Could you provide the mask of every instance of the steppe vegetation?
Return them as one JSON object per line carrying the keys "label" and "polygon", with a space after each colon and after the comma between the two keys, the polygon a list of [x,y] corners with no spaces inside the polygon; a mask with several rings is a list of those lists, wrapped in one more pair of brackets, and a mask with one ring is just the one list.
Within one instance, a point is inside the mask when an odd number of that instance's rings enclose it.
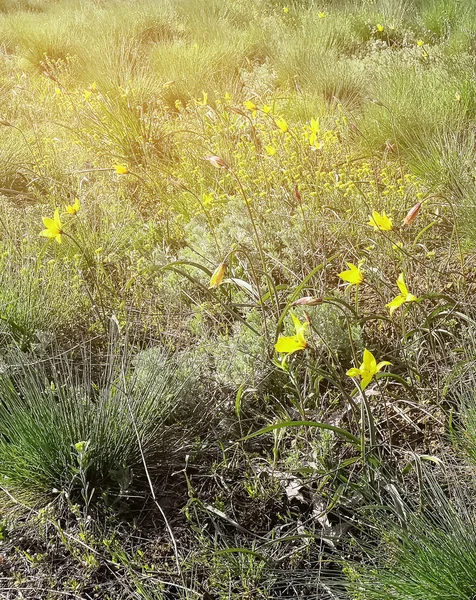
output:
{"label": "steppe vegetation", "polygon": [[471,0],[261,0],[0,0],[0,595],[2,599],[161,600],[177,599],[470,600],[476,598],[476,258],[476,4]]}

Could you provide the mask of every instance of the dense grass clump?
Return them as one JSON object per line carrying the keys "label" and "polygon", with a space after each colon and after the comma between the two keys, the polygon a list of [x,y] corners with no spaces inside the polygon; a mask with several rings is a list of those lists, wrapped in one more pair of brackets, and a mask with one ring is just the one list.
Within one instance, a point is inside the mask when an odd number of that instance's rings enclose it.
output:
{"label": "dense grass clump", "polygon": [[193,423],[187,410],[197,411],[197,406],[187,408],[193,383],[183,363],[179,375],[173,361],[157,350],[151,357],[150,352],[136,357],[132,366],[119,356],[113,356],[100,368],[97,382],[93,379],[99,368],[95,366],[81,375],[64,363],[51,366],[50,375],[40,367],[21,365],[14,369],[5,366],[1,379],[2,417],[0,454],[1,458],[1,474],[8,489],[23,501],[56,500],[62,505],[72,502],[86,505],[119,503],[146,493],[148,477],[155,481],[157,476],[166,472],[181,443],[187,446],[186,429],[192,431],[204,416],[205,404],[200,405],[201,413]]}
{"label": "dense grass clump", "polygon": [[437,600],[448,598],[466,600],[473,597],[476,568],[476,554],[474,549],[476,534],[472,509],[461,505],[461,498],[453,505],[447,498],[438,484],[432,479],[424,481],[430,489],[425,489],[426,503],[421,512],[405,511],[405,516],[398,522],[392,521],[389,515],[381,517],[376,525],[381,532],[380,546],[377,550],[385,558],[378,560],[361,570],[348,570],[351,597],[358,599],[363,598],[384,600],[397,597],[403,600],[416,600],[420,599]]}

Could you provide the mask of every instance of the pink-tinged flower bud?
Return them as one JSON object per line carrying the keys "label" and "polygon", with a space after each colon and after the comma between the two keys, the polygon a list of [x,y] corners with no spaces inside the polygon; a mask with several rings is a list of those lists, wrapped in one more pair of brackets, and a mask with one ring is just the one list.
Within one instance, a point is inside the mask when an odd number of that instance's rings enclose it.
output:
{"label": "pink-tinged flower bud", "polygon": [[415,220],[419,213],[421,208],[422,204],[423,203],[419,202],[417,204],[413,206],[407,214],[404,220],[403,221],[402,226],[405,226],[410,224]]}
{"label": "pink-tinged flower bud", "polygon": [[294,188],[293,193],[293,197],[300,205],[302,202],[302,198],[297,185]]}
{"label": "pink-tinged flower bud", "polygon": [[316,297],[312,296],[306,296],[308,297],[303,297],[293,302],[292,305],[295,306],[301,305],[302,306],[314,306],[319,305],[323,303],[323,299],[321,298]]}
{"label": "pink-tinged flower bud", "polygon": [[211,155],[204,158],[208,161],[215,167],[218,168],[227,169],[229,168],[227,164],[224,160],[219,157],[214,155]]}

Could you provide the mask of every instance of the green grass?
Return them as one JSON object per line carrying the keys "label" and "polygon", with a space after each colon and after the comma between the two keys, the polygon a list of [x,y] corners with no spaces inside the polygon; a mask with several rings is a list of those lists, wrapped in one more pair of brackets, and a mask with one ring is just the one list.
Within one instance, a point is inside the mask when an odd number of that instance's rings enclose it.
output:
{"label": "green grass", "polygon": [[409,508],[404,517],[398,523],[389,516],[381,515],[375,525],[381,533],[380,547],[375,550],[384,557],[383,561],[377,558],[362,569],[357,568],[354,572],[349,568],[350,590],[352,598],[384,599],[397,597],[406,600],[451,598],[457,600],[465,600],[472,597],[474,590],[474,580],[476,569],[474,546],[475,534],[472,512],[466,508],[467,498],[460,498],[452,504],[447,498],[441,487],[431,478],[425,480],[426,490],[426,505],[421,512],[414,512]]}
{"label": "green grass", "polygon": [[0,451],[4,483],[18,499],[34,502],[54,500],[58,504],[110,504],[130,502],[147,491],[146,469],[153,481],[173,458],[180,440],[187,445],[185,430],[194,426],[191,422],[187,425],[187,405],[190,401],[192,364],[187,375],[185,364],[181,365],[181,378],[165,353],[156,352],[151,356],[140,354],[135,358],[133,366],[111,346],[111,356],[103,366],[87,365],[83,375],[60,362],[49,367],[50,375],[43,369],[25,366],[10,375],[7,369],[2,376],[2,422]]}

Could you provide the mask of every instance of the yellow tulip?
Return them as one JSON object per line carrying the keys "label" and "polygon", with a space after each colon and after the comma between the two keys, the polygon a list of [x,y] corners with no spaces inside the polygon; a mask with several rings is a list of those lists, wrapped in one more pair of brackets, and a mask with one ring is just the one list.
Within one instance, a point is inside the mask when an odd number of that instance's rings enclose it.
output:
{"label": "yellow tulip", "polygon": [[203,91],[202,94],[202,99],[196,101],[197,104],[202,106],[206,106],[208,102],[208,95],[206,91]]}
{"label": "yellow tulip", "polygon": [[387,361],[382,361],[377,364],[375,357],[369,350],[365,349],[363,355],[363,361],[359,368],[352,368],[348,370],[346,374],[350,377],[361,377],[361,389],[364,390],[379,371],[386,365],[391,365],[391,363]]}
{"label": "yellow tulip", "polygon": [[256,112],[257,110],[257,105],[253,102],[254,101],[248,100],[244,102],[245,109],[246,108],[251,111]]}
{"label": "yellow tulip", "polygon": [[275,345],[275,349],[278,353],[291,354],[306,348],[307,344],[304,334],[308,325],[307,321],[301,323],[297,316],[291,311],[290,313],[292,318],[295,330],[295,335],[291,336],[280,336]]}
{"label": "yellow tulip", "polygon": [[65,208],[65,209],[68,214],[72,214],[75,215],[79,212],[80,208],[80,203],[78,198],[76,198],[74,203],[72,204],[74,205],[67,205]]}
{"label": "yellow tulip", "polygon": [[221,284],[225,274],[226,270],[226,264],[224,263],[220,263],[212,275],[209,284],[209,289],[215,288],[219,286]]}
{"label": "yellow tulip", "polygon": [[284,133],[288,132],[289,128],[287,122],[282,118],[278,118],[280,119],[275,119],[275,123],[282,133]]}
{"label": "yellow tulip", "polygon": [[315,144],[317,140],[319,132],[320,132],[320,123],[319,119],[316,119],[312,118],[311,121],[310,129],[309,142],[311,146]]}
{"label": "yellow tulip", "polygon": [[320,130],[320,123],[319,118],[317,119],[312,118],[310,128],[312,133],[318,134]]}
{"label": "yellow tulip", "polygon": [[61,244],[62,240],[63,231],[58,208],[57,210],[56,208],[53,219],[45,217],[43,217],[43,223],[46,229],[40,232],[40,236],[54,239]]}
{"label": "yellow tulip", "polygon": [[405,303],[410,302],[416,301],[417,297],[410,293],[409,292],[406,285],[404,281],[404,276],[402,272],[398,278],[396,283],[400,291],[400,294],[394,298],[391,302],[385,305],[390,309],[390,315],[392,315],[395,310]]}
{"label": "yellow tulip", "polygon": [[276,153],[276,149],[275,147],[271,145],[267,145],[265,148],[268,155],[270,156],[274,156]]}
{"label": "yellow tulip", "polygon": [[338,274],[338,277],[352,285],[358,285],[363,282],[364,277],[363,272],[355,265],[351,263],[346,263],[349,269]]}
{"label": "yellow tulip", "polygon": [[381,214],[374,210],[370,219],[367,224],[373,226],[377,230],[386,231],[390,231],[394,228],[391,219],[383,211]]}
{"label": "yellow tulip", "polygon": [[127,174],[131,173],[130,172],[127,166],[123,165],[114,165],[113,167],[116,173],[122,175]]}

